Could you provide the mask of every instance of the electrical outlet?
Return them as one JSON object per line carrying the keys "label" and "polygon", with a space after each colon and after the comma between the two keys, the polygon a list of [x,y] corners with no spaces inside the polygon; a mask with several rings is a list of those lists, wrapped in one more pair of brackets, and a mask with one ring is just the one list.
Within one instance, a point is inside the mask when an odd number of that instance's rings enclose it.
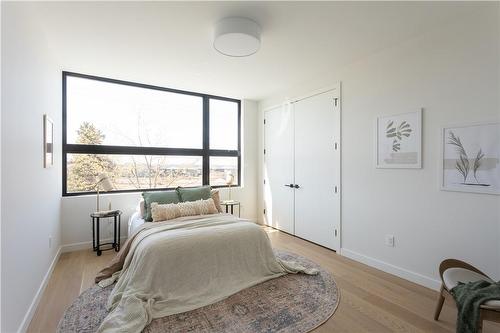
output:
{"label": "electrical outlet", "polygon": [[50,234],[48,238],[48,243],[49,249],[52,248],[52,237]]}
{"label": "electrical outlet", "polygon": [[395,245],[395,239],[394,235],[386,235],[385,238],[385,245],[390,247],[394,247]]}

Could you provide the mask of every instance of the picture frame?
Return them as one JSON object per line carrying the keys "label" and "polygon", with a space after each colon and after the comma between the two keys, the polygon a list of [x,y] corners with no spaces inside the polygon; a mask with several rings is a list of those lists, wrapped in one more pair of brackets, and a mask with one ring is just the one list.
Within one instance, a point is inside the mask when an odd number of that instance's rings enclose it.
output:
{"label": "picture frame", "polygon": [[500,122],[496,121],[479,122],[457,125],[453,125],[441,128],[441,132],[440,181],[440,189],[444,191],[464,192],[500,195]]}
{"label": "picture frame", "polygon": [[54,163],[54,123],[52,119],[45,113],[43,116],[43,167],[48,168],[52,167]]}
{"label": "picture frame", "polygon": [[376,151],[375,158],[376,168],[418,169],[422,168],[422,122],[423,108],[416,111],[392,115],[376,117]]}

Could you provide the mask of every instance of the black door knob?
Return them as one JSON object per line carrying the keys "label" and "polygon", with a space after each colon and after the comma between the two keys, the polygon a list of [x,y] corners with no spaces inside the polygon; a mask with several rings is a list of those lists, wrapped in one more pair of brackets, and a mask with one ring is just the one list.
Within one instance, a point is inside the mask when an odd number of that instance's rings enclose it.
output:
{"label": "black door knob", "polygon": [[300,188],[301,187],[297,184],[296,183],[293,187],[296,189]]}
{"label": "black door knob", "polygon": [[295,186],[292,184],[285,184],[284,186],[292,188]]}

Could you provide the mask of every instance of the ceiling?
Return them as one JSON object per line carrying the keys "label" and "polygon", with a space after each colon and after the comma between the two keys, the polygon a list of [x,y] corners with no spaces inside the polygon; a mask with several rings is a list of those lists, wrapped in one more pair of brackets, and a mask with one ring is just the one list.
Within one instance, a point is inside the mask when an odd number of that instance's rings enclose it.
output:
{"label": "ceiling", "polygon": [[[469,3],[443,2],[421,2],[417,3],[401,2],[349,2],[179,2],[85,2],[24,3],[33,22],[39,25],[45,34],[50,48],[64,69],[77,72],[232,97],[260,100],[326,73],[331,75],[344,66],[442,25],[447,22],[465,17],[473,5]],[[259,53],[246,58],[232,58],[223,56],[212,49],[212,33],[215,22],[226,16],[247,16],[262,25],[262,44]]]}

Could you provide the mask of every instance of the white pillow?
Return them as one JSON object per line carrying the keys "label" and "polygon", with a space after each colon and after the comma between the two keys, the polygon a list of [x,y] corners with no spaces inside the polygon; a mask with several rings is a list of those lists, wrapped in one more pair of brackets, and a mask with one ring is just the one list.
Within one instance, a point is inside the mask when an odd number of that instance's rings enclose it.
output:
{"label": "white pillow", "polygon": [[151,203],[151,210],[152,214],[153,222],[164,221],[173,219],[184,216],[206,215],[210,214],[214,214],[219,213],[212,198],[210,198],[206,200],[201,200],[189,202],[183,202],[175,204],[159,204],[156,202]]}
{"label": "white pillow", "polygon": [[145,203],[144,199],[141,199],[139,203],[139,207],[138,210],[140,213],[141,218],[145,219]]}

